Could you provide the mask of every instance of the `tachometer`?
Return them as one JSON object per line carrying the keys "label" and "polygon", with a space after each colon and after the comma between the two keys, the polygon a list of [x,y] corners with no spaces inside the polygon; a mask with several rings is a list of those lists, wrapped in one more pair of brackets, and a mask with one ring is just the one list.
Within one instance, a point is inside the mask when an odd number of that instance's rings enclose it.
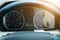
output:
{"label": "tachometer", "polygon": [[43,10],[39,9],[38,10],[35,15],[33,20],[34,24],[34,26],[38,29],[42,29],[44,27],[43,20],[43,19],[45,15]]}

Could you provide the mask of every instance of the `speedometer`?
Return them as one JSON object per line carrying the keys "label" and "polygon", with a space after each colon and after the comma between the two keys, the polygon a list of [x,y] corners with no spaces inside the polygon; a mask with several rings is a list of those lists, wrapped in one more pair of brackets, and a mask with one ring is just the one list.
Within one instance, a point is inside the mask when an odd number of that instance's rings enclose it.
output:
{"label": "speedometer", "polygon": [[5,15],[3,19],[3,23],[8,30],[15,29],[15,30],[18,29],[22,29],[24,25],[24,17],[20,12],[16,11],[11,11],[9,12]]}

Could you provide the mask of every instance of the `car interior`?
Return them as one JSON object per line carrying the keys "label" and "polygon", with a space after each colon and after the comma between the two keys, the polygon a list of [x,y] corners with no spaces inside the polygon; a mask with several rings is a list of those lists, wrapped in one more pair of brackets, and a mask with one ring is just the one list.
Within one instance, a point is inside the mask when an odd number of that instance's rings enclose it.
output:
{"label": "car interior", "polygon": [[[3,3],[0,7],[0,40],[60,40],[60,9],[55,5],[47,1],[41,0],[37,1],[39,0],[18,0],[20,1],[16,0],[18,1],[10,1]],[[1,1],[3,0],[0,0]]]}

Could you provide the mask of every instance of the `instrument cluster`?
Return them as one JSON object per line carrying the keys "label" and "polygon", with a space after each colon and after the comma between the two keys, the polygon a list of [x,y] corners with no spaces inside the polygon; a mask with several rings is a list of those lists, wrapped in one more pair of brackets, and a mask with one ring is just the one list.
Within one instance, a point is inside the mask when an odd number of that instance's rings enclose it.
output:
{"label": "instrument cluster", "polygon": [[[13,3],[9,5],[8,4],[5,8],[4,6],[0,11],[0,19],[1,17],[0,23],[1,29],[5,31],[7,30],[8,31],[19,31],[17,30],[22,31],[28,31],[35,30],[35,29],[39,30],[44,29],[42,30],[47,29],[54,29],[55,28],[54,24],[55,26],[54,22],[55,18],[54,20],[54,14],[53,16],[52,12],[50,12],[47,8],[45,11],[44,5],[42,5],[34,3],[30,3],[26,4],[28,3],[24,4],[25,3],[20,4],[20,2],[15,2],[15,4]],[[42,7],[43,7],[43,8],[42,9]],[[50,17],[52,18],[49,18]],[[51,21],[50,22],[50,20],[51,20]],[[53,24],[52,25],[52,23],[53,23]]]}
{"label": "instrument cluster", "polygon": [[[31,26],[36,28],[37,29],[44,29],[44,27],[47,28],[47,26],[46,27],[43,21],[45,16],[45,10],[37,8],[38,7],[32,7],[26,6],[28,7],[20,7],[20,8],[9,12],[4,15],[3,19],[3,23],[5,27],[9,30],[19,30],[17,29],[21,30],[24,26],[25,27],[29,29],[30,26],[31,28]],[[50,23],[46,24],[48,25]],[[49,26],[48,28],[50,28]]]}

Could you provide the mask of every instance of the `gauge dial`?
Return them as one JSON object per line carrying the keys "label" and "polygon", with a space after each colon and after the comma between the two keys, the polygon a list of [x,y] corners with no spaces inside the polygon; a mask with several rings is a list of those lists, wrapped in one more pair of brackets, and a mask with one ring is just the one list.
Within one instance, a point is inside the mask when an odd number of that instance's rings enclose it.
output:
{"label": "gauge dial", "polygon": [[7,29],[11,30],[12,29],[16,29],[14,30],[18,29],[19,29],[19,30],[23,28],[24,22],[24,17],[20,12],[16,11],[11,11],[7,13],[3,18],[3,23]]}
{"label": "gauge dial", "polygon": [[54,29],[55,28],[54,23],[55,23],[54,16],[55,15],[53,15],[49,12],[45,10],[39,9],[36,13],[33,20],[35,28],[40,29]]}
{"label": "gauge dial", "polygon": [[43,21],[43,19],[45,15],[43,10],[39,9],[38,10],[35,15],[33,20],[34,24],[34,25],[37,29],[41,29],[44,28]]}

